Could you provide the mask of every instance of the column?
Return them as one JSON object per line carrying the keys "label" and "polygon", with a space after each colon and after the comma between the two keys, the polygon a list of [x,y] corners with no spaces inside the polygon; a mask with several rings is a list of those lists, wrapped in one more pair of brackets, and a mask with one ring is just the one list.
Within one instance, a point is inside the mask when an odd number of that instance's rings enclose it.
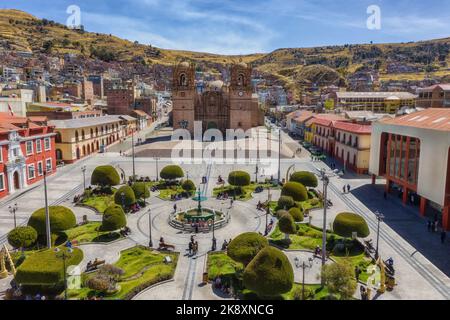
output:
{"label": "column", "polygon": [[427,199],[424,197],[420,197],[420,213],[422,217],[424,217],[426,213]]}
{"label": "column", "polygon": [[376,183],[376,175],[374,174],[372,174],[372,185],[375,185]]}
{"label": "column", "polygon": [[450,231],[450,207],[448,206],[446,207],[444,207],[442,213],[442,225],[444,230],[449,231]]}
{"label": "column", "polygon": [[404,205],[405,204],[406,205],[408,201],[408,189],[405,187],[403,187],[402,201]]}
{"label": "column", "polygon": [[390,189],[392,189],[390,187],[391,183],[387,178],[386,180],[385,191],[388,193],[390,193]]}

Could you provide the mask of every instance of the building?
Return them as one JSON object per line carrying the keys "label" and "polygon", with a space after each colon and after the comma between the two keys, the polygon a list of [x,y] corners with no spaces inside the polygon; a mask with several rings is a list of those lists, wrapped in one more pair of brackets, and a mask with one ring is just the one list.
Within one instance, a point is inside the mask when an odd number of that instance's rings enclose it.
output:
{"label": "building", "polygon": [[446,108],[450,107],[450,84],[440,84],[434,85],[429,87],[417,90],[418,96],[416,104],[416,107],[423,108]]}
{"label": "building", "polygon": [[446,230],[450,230],[450,218],[449,214],[450,204],[450,109],[437,109],[432,108],[393,119],[381,121],[373,124],[371,147],[370,167],[369,171],[374,177],[379,176],[386,177],[386,192],[395,193],[402,197],[403,202],[419,206],[420,213],[424,216],[436,212],[442,216],[442,225]]}
{"label": "building", "polygon": [[326,153],[333,157],[335,150],[335,131],[334,124],[338,121],[345,121],[345,119],[339,115],[329,114],[318,114],[311,119],[311,127],[313,135],[312,142],[313,145],[321,149]]}
{"label": "building", "polygon": [[134,85],[132,81],[122,81],[119,79],[114,79],[105,82],[105,93],[107,97],[107,113],[113,115],[128,114],[133,108],[136,96],[135,95],[135,89]]}
{"label": "building", "polygon": [[93,85],[93,92],[94,96],[98,97],[99,99],[103,99],[104,97],[104,81],[102,76],[98,75],[91,75],[87,78]]}
{"label": "building", "polygon": [[33,90],[23,89],[2,89],[0,96],[0,112],[10,112],[10,107],[14,114],[14,115],[21,116],[26,116],[27,106],[33,102],[33,94],[34,94]]}
{"label": "building", "polygon": [[195,67],[187,62],[183,62],[175,67],[173,74],[173,126],[175,130],[182,128],[188,129],[192,135],[194,132],[194,122],[198,121],[202,123],[203,132],[209,129],[217,129],[224,133],[229,129],[243,129],[244,131],[264,124],[264,117],[263,113],[260,109],[257,95],[253,93],[251,78],[252,69],[242,62],[231,67],[230,76],[230,82],[227,86],[223,81],[219,80],[208,82],[203,90],[197,92],[195,81]]}
{"label": "building", "polygon": [[288,131],[297,136],[301,139],[304,139],[305,137],[306,124],[307,120],[311,119],[315,114],[311,111],[303,110],[305,111],[295,111],[291,113],[286,116],[286,124]]}
{"label": "building", "polygon": [[47,102],[45,103],[33,103],[28,106],[27,111],[27,116],[42,116],[46,117],[50,120],[56,120],[79,119],[97,117],[103,116],[102,110],[97,110],[79,107],[72,104],[55,102]]}
{"label": "building", "polygon": [[148,114],[143,111],[139,110],[133,110],[131,113],[132,116],[136,119],[137,119],[137,130],[139,131],[144,129],[150,124],[152,119]]}
{"label": "building", "polygon": [[48,123],[55,127],[56,139],[56,159],[65,163],[71,163],[97,152],[103,152],[106,147],[119,141],[123,138],[136,131],[137,128],[136,119],[130,116],[108,115],[108,116],[84,118],[64,120],[53,120]]}
{"label": "building", "polygon": [[56,171],[55,142],[55,137],[54,128],[48,125],[45,118],[24,117],[12,116],[8,113],[0,113],[0,198],[4,197],[26,187],[43,179],[44,171],[50,174]]}
{"label": "building", "polygon": [[396,113],[399,108],[406,107],[414,107],[417,96],[408,92],[336,92],[330,93],[329,98],[334,101],[334,108],[341,111],[371,111],[374,113]]}

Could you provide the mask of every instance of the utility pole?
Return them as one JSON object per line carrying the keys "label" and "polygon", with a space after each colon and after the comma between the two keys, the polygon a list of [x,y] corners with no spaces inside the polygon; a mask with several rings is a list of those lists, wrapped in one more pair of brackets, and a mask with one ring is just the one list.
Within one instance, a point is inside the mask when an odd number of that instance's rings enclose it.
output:
{"label": "utility pole", "polygon": [[136,178],[135,165],[135,155],[134,138],[134,129],[132,132],[132,160],[133,176],[132,181],[134,182]]}
{"label": "utility pole", "polygon": [[384,218],[384,215],[377,211],[375,213],[377,220],[377,238],[376,249],[375,258],[378,259],[379,255],[379,241],[380,229],[380,225]]}
{"label": "utility pole", "polygon": [[149,248],[152,248],[153,247],[152,236],[152,230],[151,213],[151,209],[148,210],[149,224]]}
{"label": "utility pole", "polygon": [[279,142],[278,159],[278,181],[280,184],[281,180],[281,142],[282,144],[281,137],[281,127],[280,125],[279,132]]}
{"label": "utility pole", "polygon": [[328,175],[327,177],[325,171],[323,168],[321,172],[323,184],[324,207],[323,214],[323,225],[322,246],[322,266],[324,266],[326,262],[326,254],[327,228],[327,224],[326,220],[327,216],[327,202],[328,204],[327,195],[327,190],[329,182],[329,180]]}
{"label": "utility pole", "polygon": [[83,175],[83,187],[84,189],[82,190],[86,190],[86,179],[85,175],[86,171],[86,167],[85,165],[81,167],[81,168]]}
{"label": "utility pole", "polygon": [[47,245],[48,249],[51,249],[52,245],[51,240],[51,234],[50,217],[48,201],[47,188],[47,178],[46,180],[47,174],[47,168],[44,172],[44,189],[45,205],[46,225],[46,235]]}

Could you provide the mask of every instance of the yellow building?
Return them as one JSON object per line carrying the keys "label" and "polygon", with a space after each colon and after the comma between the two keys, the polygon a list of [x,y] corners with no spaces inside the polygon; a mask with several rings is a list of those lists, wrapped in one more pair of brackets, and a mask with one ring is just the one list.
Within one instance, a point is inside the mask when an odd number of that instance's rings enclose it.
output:
{"label": "yellow building", "polygon": [[103,152],[106,147],[119,141],[125,137],[136,131],[136,119],[129,116],[110,115],[106,116],[81,119],[55,120],[49,121],[49,125],[55,126],[56,140],[56,159],[65,163],[72,163],[93,153],[99,152]]}

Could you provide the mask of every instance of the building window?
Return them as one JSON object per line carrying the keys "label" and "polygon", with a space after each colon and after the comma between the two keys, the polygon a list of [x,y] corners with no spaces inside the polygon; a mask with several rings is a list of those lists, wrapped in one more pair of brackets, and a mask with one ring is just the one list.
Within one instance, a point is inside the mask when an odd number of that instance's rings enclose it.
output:
{"label": "building window", "polygon": [[4,177],[4,173],[0,173],[0,191],[4,191],[5,189]]}
{"label": "building window", "polygon": [[30,180],[35,178],[35,166],[36,165],[32,164],[28,166],[28,179]]}
{"label": "building window", "polygon": [[46,151],[50,150],[51,148],[51,142],[50,138],[45,138],[44,143],[44,147]]}
{"label": "building window", "polygon": [[48,159],[46,159],[46,170],[47,172],[51,172],[52,170],[52,159],[50,158]]}
{"label": "building window", "polygon": [[43,174],[43,165],[42,161],[39,161],[38,164],[38,176],[42,176]]}
{"label": "building window", "polygon": [[26,154],[29,155],[33,153],[33,141],[27,141],[26,144]]}
{"label": "building window", "polygon": [[41,153],[42,151],[42,146],[41,139],[37,139],[36,142],[36,151],[37,153]]}

